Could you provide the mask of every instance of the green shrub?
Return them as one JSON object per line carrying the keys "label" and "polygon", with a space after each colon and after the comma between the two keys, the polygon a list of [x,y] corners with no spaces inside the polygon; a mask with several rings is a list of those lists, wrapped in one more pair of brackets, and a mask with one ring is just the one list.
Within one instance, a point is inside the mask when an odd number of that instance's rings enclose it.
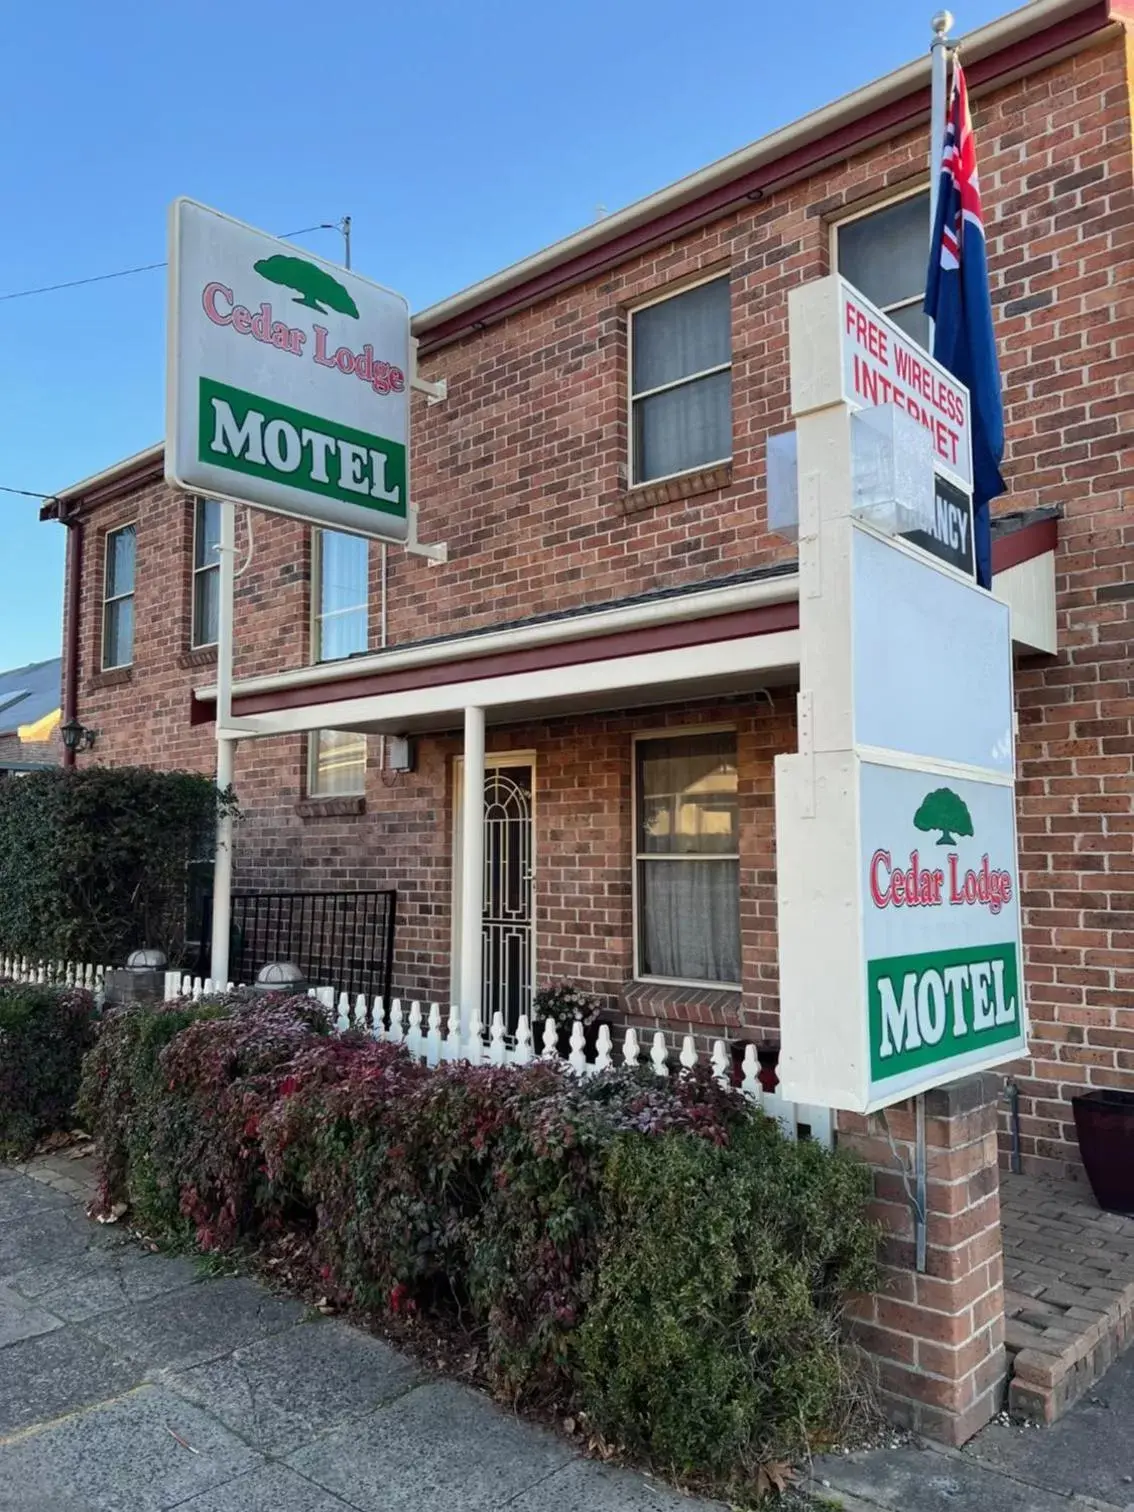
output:
{"label": "green shrub", "polygon": [[767,1460],[794,1455],[839,1426],[853,1372],[838,1335],[841,1298],[872,1285],[876,1236],[863,1215],[871,1188],[867,1169],[809,1143],[788,1143],[770,1121],[753,1115],[722,1144],[677,1134],[660,1140],[624,1135],[612,1150],[605,1169],[602,1249],[593,1300],[580,1330],[581,1400],[598,1431],[670,1473],[707,1475],[714,1483],[744,1483]]}
{"label": "green shrub", "polygon": [[90,992],[80,989],[18,984],[0,986],[0,1155],[23,1155],[30,1151],[40,1137],[69,1125],[73,1118],[83,1056],[95,1038],[95,1005]]}
{"label": "green shrub", "polygon": [[311,1036],[328,1028],[323,1010],[311,999],[244,993],[110,1010],[99,1043],[84,1066],[79,1108],[99,1145],[101,1208],[127,1201],[144,1227],[175,1242],[195,1239],[204,1249],[225,1248],[263,1221],[265,1205],[257,1131],[259,1115],[273,1098],[273,1068],[286,1063]]}
{"label": "green shrub", "polygon": [[163,949],[171,961],[182,960],[189,862],[197,860],[215,825],[219,802],[233,807],[231,798],[220,800],[211,779],[197,774],[96,766],[31,773],[20,781],[0,784],[0,953],[44,960],[120,963],[132,949],[148,945]]}
{"label": "green shrub", "polygon": [[585,1413],[598,1432],[667,1470],[742,1489],[762,1462],[790,1453],[838,1424],[850,1373],[837,1336],[842,1297],[870,1283],[876,1234],[864,1218],[870,1183],[864,1170],[813,1145],[793,1145],[739,1094],[701,1071],[659,1080],[651,1070],[612,1072],[580,1082],[555,1067],[420,1066],[402,1047],[378,1044],[362,1032],[332,1033],[311,1000],[238,996],[113,1012],[84,1070],[82,1108],[99,1142],[105,1202],[129,1200],[149,1232],[211,1251],[285,1244],[289,1263],[336,1300],[393,1316],[413,1317],[477,1342],[488,1379],[499,1395]]}

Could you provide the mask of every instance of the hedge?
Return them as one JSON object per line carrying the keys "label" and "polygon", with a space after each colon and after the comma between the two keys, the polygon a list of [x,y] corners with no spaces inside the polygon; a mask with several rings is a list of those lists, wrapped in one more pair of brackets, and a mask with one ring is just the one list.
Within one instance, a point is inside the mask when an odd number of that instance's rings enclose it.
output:
{"label": "hedge", "polygon": [[184,949],[189,864],[210,851],[219,803],[235,809],[231,794],[221,800],[211,779],[198,774],[94,766],[81,769],[52,769],[0,784],[0,954],[47,960],[120,963],[132,949],[150,945],[164,950],[171,961],[180,961]]}
{"label": "hedge", "polygon": [[69,1126],[73,1120],[83,1055],[94,1042],[95,1004],[91,994],[83,989],[0,983],[0,1156],[9,1158],[27,1155],[42,1136]]}
{"label": "hedge", "polygon": [[751,1486],[762,1463],[798,1454],[836,1431],[856,1390],[856,1362],[840,1338],[839,1317],[845,1295],[872,1285],[877,1235],[865,1215],[871,1183],[864,1167],[812,1144],[790,1142],[738,1093],[695,1071],[660,1080],[651,1072],[615,1071],[579,1082],[556,1067],[423,1067],[404,1051],[354,1032],[336,1034],[310,999],[238,996],[111,1011],[84,1068],[80,1109],[100,1148],[101,1203],[130,1202],[137,1222],[155,1237],[204,1249],[299,1256],[312,1286],[341,1304],[476,1340],[493,1390],[508,1401],[578,1414],[592,1432],[669,1474],[727,1491]]}

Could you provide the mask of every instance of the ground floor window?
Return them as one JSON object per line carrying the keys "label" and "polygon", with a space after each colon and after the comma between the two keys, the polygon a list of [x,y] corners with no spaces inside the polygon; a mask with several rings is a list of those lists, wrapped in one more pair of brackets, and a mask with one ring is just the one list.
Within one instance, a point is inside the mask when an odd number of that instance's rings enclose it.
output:
{"label": "ground floor window", "polygon": [[636,921],[637,974],[642,977],[739,986],[741,972],[739,913],[739,844],[736,739],[735,730],[659,737],[640,737],[635,741]]}
{"label": "ground floor window", "polygon": [[329,730],[313,731],[309,739],[308,796],[313,797],[333,797],[359,795],[365,792],[366,736],[360,733]]}

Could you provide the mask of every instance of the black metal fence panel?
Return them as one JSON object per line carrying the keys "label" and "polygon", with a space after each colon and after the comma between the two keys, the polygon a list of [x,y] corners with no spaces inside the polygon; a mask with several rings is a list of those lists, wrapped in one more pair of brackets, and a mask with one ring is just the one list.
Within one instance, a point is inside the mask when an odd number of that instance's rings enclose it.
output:
{"label": "black metal fence panel", "polygon": [[[396,890],[341,892],[271,892],[233,891],[230,946],[230,979],[237,984],[253,984],[260,970],[269,962],[287,962],[300,968],[310,986],[330,985],[354,998],[361,992],[371,1003],[376,996],[385,1004],[391,996],[396,909]],[[212,895],[202,897],[198,975],[208,975],[211,947]]]}

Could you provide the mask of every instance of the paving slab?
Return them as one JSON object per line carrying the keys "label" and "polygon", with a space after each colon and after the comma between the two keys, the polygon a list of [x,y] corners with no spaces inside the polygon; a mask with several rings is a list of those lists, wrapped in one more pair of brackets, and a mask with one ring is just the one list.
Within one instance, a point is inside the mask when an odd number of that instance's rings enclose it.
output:
{"label": "paving slab", "polygon": [[38,1265],[9,1276],[7,1287],[67,1322],[80,1322],[110,1311],[125,1309],[195,1284],[201,1279],[198,1267],[192,1260],[152,1253],[126,1240],[101,1247],[82,1250],[48,1264]]}
{"label": "paving slab", "polygon": [[138,1512],[167,1512],[201,1491],[220,1486],[262,1463],[251,1449],[200,1409],[162,1387],[145,1386],[89,1411],[5,1441],[0,1438],[0,1508],[5,1512]]}
{"label": "paving slab", "polygon": [[867,1505],[893,1512],[1069,1512],[1069,1508],[1087,1505],[1063,1491],[1055,1491],[989,1472],[979,1463],[962,1455],[936,1448],[902,1447],[837,1458],[821,1457],[815,1461],[810,1489],[817,1496],[837,1500],[846,1495]]}
{"label": "paving slab", "polygon": [[389,1406],[289,1456],[287,1462],[302,1475],[359,1508],[381,1508],[383,1512],[473,1512],[504,1507],[524,1492],[533,1490],[575,1457],[567,1442],[503,1412],[478,1393],[448,1382],[418,1387]]}
{"label": "paving slab", "polygon": [[96,1247],[104,1241],[98,1237],[98,1232],[72,1203],[57,1206],[38,1208],[25,1215],[0,1222],[0,1282],[5,1281],[13,1273],[36,1265],[51,1263],[63,1255],[78,1253],[89,1247]]}
{"label": "paving slab", "polygon": [[0,1436],[10,1434],[17,1429],[54,1419],[79,1408],[115,1397],[139,1383],[143,1371],[137,1362],[128,1361],[107,1346],[73,1329],[58,1329],[8,1345],[0,1354]]}
{"label": "paving slab", "polygon": [[302,1323],[277,1336],[237,1349],[223,1358],[168,1378],[170,1387],[205,1408],[259,1450],[282,1453],[292,1451],[404,1394],[422,1381],[421,1371],[385,1344],[342,1323],[321,1319]]}
{"label": "paving slab", "polygon": [[0,1348],[53,1330],[61,1326],[60,1320],[5,1287],[0,1285]]}
{"label": "paving slab", "polygon": [[274,1296],[248,1278],[224,1277],[202,1282],[124,1311],[102,1314],[82,1326],[95,1337],[110,1345],[142,1367],[148,1380],[165,1371],[179,1371],[224,1356],[234,1349],[296,1325],[306,1314],[305,1306],[295,1300]]}
{"label": "paving slab", "polygon": [[218,1489],[201,1493],[178,1505],[178,1512],[357,1512],[349,1504],[281,1465],[272,1464],[243,1476]]}
{"label": "paving slab", "polygon": [[10,1181],[0,1185],[0,1223],[19,1218],[24,1218],[35,1212],[56,1208],[68,1208],[73,1205],[67,1195],[37,1182]]}
{"label": "paving slab", "polygon": [[979,1434],[964,1451],[965,1456],[996,1471],[1069,1493],[1092,1496],[1119,1508],[1134,1503],[1134,1356],[1127,1354],[1060,1420],[1041,1430],[994,1424]]}
{"label": "paving slab", "polygon": [[692,1500],[678,1491],[629,1471],[591,1461],[576,1460],[507,1504],[508,1512],[691,1512],[691,1507],[709,1512],[726,1512],[723,1504]]}

